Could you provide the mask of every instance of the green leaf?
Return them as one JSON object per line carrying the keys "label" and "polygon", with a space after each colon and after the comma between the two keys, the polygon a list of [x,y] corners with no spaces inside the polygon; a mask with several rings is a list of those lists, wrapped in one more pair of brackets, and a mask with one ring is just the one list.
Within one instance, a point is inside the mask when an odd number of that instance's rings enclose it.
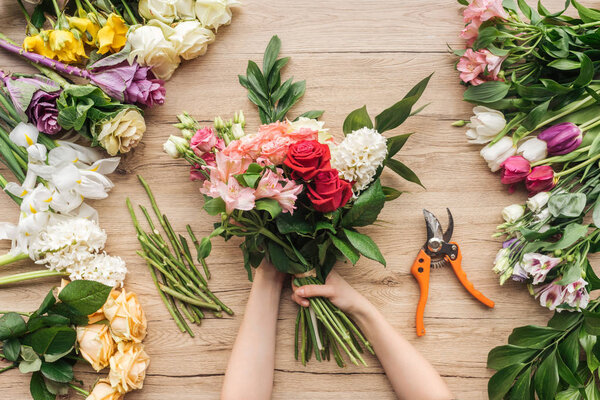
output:
{"label": "green leaf", "polygon": [[59,300],[63,303],[73,308],[81,314],[86,316],[92,314],[101,308],[105,303],[110,293],[112,288],[106,285],[93,281],[75,280],[64,287],[59,294]]}
{"label": "green leaf", "polygon": [[587,400],[600,400],[600,391],[597,384],[596,377],[592,375],[592,381],[587,385],[585,389],[585,393],[587,397]]}
{"label": "green leaf", "polygon": [[360,257],[360,255],[356,249],[347,241],[345,239],[339,238],[330,233],[329,236],[332,242],[337,249],[354,265],[356,264]]}
{"label": "green leaf", "polygon": [[212,249],[212,245],[209,237],[203,237],[201,240],[200,244],[197,251],[197,255],[198,259],[203,259],[207,258],[210,254]]}
{"label": "green leaf", "polygon": [[306,270],[302,265],[292,262],[282,247],[278,244],[270,240],[267,243],[267,247],[269,252],[269,256],[270,260],[274,265],[278,271],[289,274],[296,274],[305,272]]}
{"label": "green leaf", "polygon": [[52,327],[44,328],[32,333],[28,339],[28,341],[32,348],[39,354],[56,354],[63,353],[74,346],[76,339],[76,333],[74,329],[64,326],[54,326]]}
{"label": "green leaf", "polygon": [[0,153],[4,159],[3,161],[21,182],[26,178],[21,167],[14,155],[11,148],[0,138]]}
{"label": "green leaf", "polygon": [[56,303],[56,299],[54,295],[54,289],[51,289],[44,299],[40,306],[34,314],[41,315],[47,312],[47,310],[51,307]]}
{"label": "green leaf", "polygon": [[565,390],[558,393],[557,394],[555,400],[582,400],[582,398],[579,389],[572,387],[570,387]]}
{"label": "green leaf", "polygon": [[576,371],[572,371],[565,363],[561,358],[560,354],[556,354],[559,377],[563,379],[567,383],[572,386],[579,387],[583,386],[581,379],[576,373]]}
{"label": "green leaf", "polygon": [[42,361],[33,349],[29,346],[21,346],[21,358],[23,359],[19,364],[19,371],[24,374],[25,374],[37,371],[41,368]]}
{"label": "green leaf", "polygon": [[287,64],[290,59],[289,57],[287,57],[276,60],[270,73],[268,81],[269,88],[272,90],[280,84],[280,72],[283,67]]}
{"label": "green leaf", "polygon": [[537,350],[520,347],[512,345],[504,345],[496,347],[489,352],[487,362],[487,367],[496,370],[500,370],[511,365],[528,361],[531,357],[537,353]]}
{"label": "green leaf", "polygon": [[571,263],[565,268],[559,281],[556,282],[556,284],[561,285],[567,285],[576,281],[582,277],[583,268],[582,264],[579,259],[579,255],[577,255],[577,260]]}
{"label": "green leaf", "polygon": [[268,99],[268,94],[267,82],[264,77],[256,63],[252,61],[248,61],[248,64],[246,72],[246,76],[251,87],[254,92],[259,95],[266,100]]}
{"label": "green leaf", "polygon": [[410,182],[415,183],[419,185],[424,188],[425,188],[418,177],[411,169],[401,162],[397,160],[393,159],[389,159],[384,165],[389,168],[401,177],[406,180]]}
{"label": "green leaf", "polygon": [[67,355],[73,351],[74,347],[73,347],[69,349],[68,349],[61,353],[51,354],[44,354],[43,358],[46,362],[51,363],[55,362],[59,360]]}
{"label": "green leaf", "polygon": [[519,327],[514,329],[508,339],[509,344],[522,347],[534,349],[540,349],[545,347],[545,344],[563,332],[559,330],[549,327],[535,326],[531,325]]}
{"label": "green leaf", "polygon": [[413,106],[419,99],[427,86],[432,75],[429,75],[418,83],[407,93],[403,99],[384,111],[375,117],[375,126],[378,132],[382,133],[395,128],[402,124],[410,115]]}
{"label": "green leaf", "polygon": [[552,244],[548,245],[544,247],[546,251],[551,251],[559,249],[563,249],[569,247],[582,238],[587,234],[588,229],[588,225],[582,225],[575,223],[571,223],[565,227],[564,233],[560,240]]}
{"label": "green leaf", "polygon": [[403,192],[390,187],[384,186],[382,186],[382,190],[385,196],[385,201],[391,201],[397,199]]}
{"label": "green leaf", "polygon": [[584,317],[584,322],[583,326],[586,332],[591,335],[598,336],[600,335],[600,313],[591,312],[586,310],[582,310]]}
{"label": "green leaf", "polygon": [[269,43],[266,48],[263,59],[263,72],[265,76],[269,76],[274,65],[281,48],[281,41],[277,35],[274,35],[271,39]]}
{"label": "green leaf", "polygon": [[[594,206],[592,216],[593,222],[595,226],[600,228],[600,198],[598,198]],[[600,135],[598,136],[599,138],[600,136]]]}
{"label": "green leaf", "polygon": [[372,239],[368,236],[352,230],[347,229],[343,229],[344,233],[351,244],[357,250],[363,255],[368,258],[376,261],[380,263],[384,266],[386,266],[386,262],[378,247]]}
{"label": "green leaf", "polygon": [[213,216],[216,215],[226,212],[226,208],[224,200],[222,198],[218,197],[219,198],[212,198],[206,201],[203,207],[204,209],[208,214]]}
{"label": "green leaf", "polygon": [[529,400],[531,397],[530,385],[531,383],[531,366],[524,371],[520,374],[513,386],[509,394],[509,400]]}
{"label": "green leaf", "polygon": [[311,119],[317,119],[321,117],[323,115],[324,111],[325,110],[310,110],[312,111],[308,111],[298,116],[294,121],[296,121],[303,117]]}
{"label": "green leaf", "polygon": [[366,226],[374,223],[382,209],[385,203],[385,196],[379,179],[377,179],[357,198],[350,209],[346,212],[342,218],[342,226],[346,227],[359,226]]}
{"label": "green leaf", "polygon": [[275,218],[281,214],[282,210],[277,200],[273,199],[258,199],[255,204],[255,209],[267,211],[270,214],[271,218]]}
{"label": "green leaf", "polygon": [[549,63],[548,62],[548,66],[559,70],[575,70],[580,68],[581,67],[581,63],[577,61],[575,61],[568,59],[556,59]]}
{"label": "green leaf", "polygon": [[405,134],[399,135],[387,138],[387,148],[388,150],[387,159],[389,159],[396,155],[402,148],[408,139],[413,133],[409,133]]}
{"label": "green leaf", "polygon": [[73,325],[88,325],[88,315],[81,315],[81,313],[73,308],[61,302],[59,302],[50,308],[49,313],[63,316],[69,319]]}
{"label": "green leaf", "polygon": [[590,84],[594,76],[595,71],[594,64],[590,58],[584,53],[580,53],[578,56],[581,62],[580,72],[578,76],[573,83],[573,87],[584,87]]}
{"label": "green leaf", "polygon": [[275,219],[275,222],[280,233],[284,235],[289,233],[312,234],[314,230],[314,228],[305,218],[301,213],[295,212],[293,215],[289,213],[284,213],[280,214],[278,218]]}
{"label": "green leaf", "polygon": [[26,324],[22,317],[18,313],[10,312],[0,317],[0,341],[20,336],[21,335],[26,332]]}
{"label": "green leaf", "polygon": [[572,326],[580,321],[581,315],[580,313],[562,312],[563,313],[555,312],[552,318],[548,321],[548,326],[564,331],[572,327]]}
{"label": "green leaf", "polygon": [[57,395],[52,394],[48,389],[41,373],[39,372],[33,372],[30,383],[30,392],[33,400],[55,400]]}
{"label": "green leaf", "polygon": [[11,338],[4,342],[2,350],[7,360],[14,362],[18,360],[20,354],[21,348],[21,344],[17,338]]}
{"label": "green leaf", "polygon": [[343,131],[345,135],[365,127],[369,128],[373,128],[373,124],[365,106],[362,107],[353,111],[348,115],[344,121],[343,126]]}
{"label": "green leaf", "polygon": [[488,383],[488,395],[490,400],[501,400],[508,392],[512,386],[514,381],[517,376],[526,365],[521,363],[517,364],[511,365],[500,370],[491,377]]}
{"label": "green leaf", "polygon": [[593,9],[585,7],[575,0],[571,0],[571,2],[577,10],[581,19],[584,23],[588,23],[595,22],[600,20],[600,11]]}
{"label": "green leaf", "polygon": [[40,371],[46,378],[56,382],[62,383],[66,383],[70,382],[74,379],[73,368],[70,364],[63,360],[59,360],[53,363],[43,362]]}
{"label": "green leaf", "polygon": [[57,325],[69,325],[71,320],[67,317],[61,315],[53,314],[52,315],[42,316],[33,315],[27,322],[27,329],[30,333],[38,329],[45,327]]}
{"label": "green leaf", "polygon": [[465,101],[476,103],[492,103],[503,99],[507,94],[511,86],[501,81],[488,81],[476,86],[471,86],[465,91],[463,96]]}
{"label": "green leaf", "polygon": [[534,377],[534,384],[535,390],[540,400],[554,400],[557,390],[559,381],[558,368],[555,349],[542,360],[542,361],[539,365]]}

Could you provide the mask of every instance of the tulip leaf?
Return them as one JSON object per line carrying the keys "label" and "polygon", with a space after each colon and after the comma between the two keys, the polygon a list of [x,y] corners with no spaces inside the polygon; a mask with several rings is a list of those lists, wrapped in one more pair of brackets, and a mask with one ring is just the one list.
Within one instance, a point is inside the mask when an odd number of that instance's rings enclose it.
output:
{"label": "tulip leaf", "polygon": [[372,128],[373,124],[366,108],[366,104],[364,106],[351,112],[344,121],[343,126],[343,133],[346,135],[362,128]]}

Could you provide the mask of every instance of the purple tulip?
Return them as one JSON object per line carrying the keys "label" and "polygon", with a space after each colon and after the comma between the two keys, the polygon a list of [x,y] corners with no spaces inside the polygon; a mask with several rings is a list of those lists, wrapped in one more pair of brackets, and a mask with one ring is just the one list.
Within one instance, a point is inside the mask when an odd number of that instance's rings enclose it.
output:
{"label": "purple tulip", "polygon": [[58,115],[57,100],[60,95],[61,91],[51,92],[49,93],[42,90],[39,90],[33,94],[31,101],[26,111],[26,114],[30,122],[36,125],[37,129],[41,132],[51,135],[58,133],[61,129],[61,126],[57,123]]}
{"label": "purple tulip", "polygon": [[563,155],[569,153],[577,148],[581,144],[583,137],[582,132],[578,126],[569,122],[565,122],[553,126],[545,130],[538,135],[538,138],[547,142],[548,155]]}

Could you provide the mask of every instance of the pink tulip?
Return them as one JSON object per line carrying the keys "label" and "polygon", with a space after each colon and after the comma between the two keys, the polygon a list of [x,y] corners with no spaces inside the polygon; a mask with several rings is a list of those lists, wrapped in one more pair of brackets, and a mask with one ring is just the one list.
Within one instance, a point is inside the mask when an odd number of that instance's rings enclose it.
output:
{"label": "pink tulip", "polygon": [[482,22],[489,20],[493,18],[508,19],[509,15],[502,5],[502,0],[474,0],[463,12],[464,22],[470,22],[476,19]]}
{"label": "pink tulip", "polygon": [[540,192],[547,191],[551,190],[555,185],[554,172],[551,166],[546,165],[544,166],[538,166],[533,168],[531,172],[527,177],[525,181],[527,190],[528,190],[531,196],[536,194]]}
{"label": "pink tulip", "polygon": [[504,184],[512,184],[520,182],[524,180],[528,176],[531,171],[530,163],[524,157],[520,156],[511,156],[501,164],[502,169],[501,182]]}

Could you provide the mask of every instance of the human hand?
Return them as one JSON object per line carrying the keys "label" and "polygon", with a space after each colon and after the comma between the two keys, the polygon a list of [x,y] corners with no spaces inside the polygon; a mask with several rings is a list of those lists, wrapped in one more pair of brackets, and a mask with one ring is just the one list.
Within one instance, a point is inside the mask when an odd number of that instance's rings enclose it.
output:
{"label": "human hand", "polygon": [[277,270],[271,262],[264,260],[261,264],[259,268],[257,268],[254,277],[254,281],[258,280],[263,281],[274,283],[282,283],[285,277],[285,274]]}
{"label": "human hand", "polygon": [[299,287],[295,286],[292,279],[292,299],[301,306],[306,307],[310,304],[308,298],[313,297],[326,297],[335,305],[343,311],[351,315],[354,315],[364,311],[372,306],[370,302],[343,279],[336,271],[332,270],[329,274],[324,285],[306,285]]}

